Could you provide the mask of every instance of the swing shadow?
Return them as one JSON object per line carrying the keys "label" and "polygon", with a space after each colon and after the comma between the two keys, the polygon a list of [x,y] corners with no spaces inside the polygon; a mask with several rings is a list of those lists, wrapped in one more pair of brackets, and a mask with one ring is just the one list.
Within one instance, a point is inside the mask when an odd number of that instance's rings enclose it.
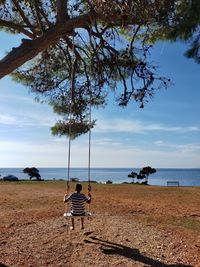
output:
{"label": "swing shadow", "polygon": [[119,255],[130,259],[136,261],[146,264],[150,266],[157,267],[192,267],[192,265],[176,264],[167,264],[163,262],[156,260],[141,254],[139,250],[134,248],[129,247],[121,244],[119,244],[105,240],[100,239],[95,237],[89,237],[93,240],[84,240],[84,242],[92,244],[101,245],[101,249],[104,254],[111,255]]}
{"label": "swing shadow", "polygon": [[6,265],[1,262],[0,263],[0,267],[8,267],[10,266]]}

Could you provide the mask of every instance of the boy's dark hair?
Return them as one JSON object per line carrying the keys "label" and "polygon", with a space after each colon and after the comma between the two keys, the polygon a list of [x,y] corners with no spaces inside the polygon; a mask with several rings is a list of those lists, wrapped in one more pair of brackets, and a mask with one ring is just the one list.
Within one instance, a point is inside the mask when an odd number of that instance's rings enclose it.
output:
{"label": "boy's dark hair", "polygon": [[82,185],[80,184],[76,184],[76,191],[79,192],[82,190]]}

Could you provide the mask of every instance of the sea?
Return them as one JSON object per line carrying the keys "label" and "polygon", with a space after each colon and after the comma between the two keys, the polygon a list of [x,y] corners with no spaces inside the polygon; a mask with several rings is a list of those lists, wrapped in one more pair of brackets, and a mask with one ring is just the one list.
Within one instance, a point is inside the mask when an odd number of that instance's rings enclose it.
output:
{"label": "sea", "polygon": [[[167,181],[178,181],[180,186],[200,186],[200,168],[193,169],[173,168],[158,168],[155,173],[149,176],[148,182],[150,185],[165,186],[167,185]],[[138,173],[141,169],[121,168],[91,168],[90,173],[91,180],[101,183],[105,183],[109,180],[115,184],[119,184],[133,181],[128,176],[132,171]],[[41,176],[45,180],[67,180],[68,172],[67,168],[38,168]],[[28,175],[23,173],[23,168],[0,168],[0,172],[1,178],[7,175],[11,174],[16,176],[20,179],[29,179]],[[70,168],[70,178],[77,178],[81,181],[88,181],[88,168]]]}

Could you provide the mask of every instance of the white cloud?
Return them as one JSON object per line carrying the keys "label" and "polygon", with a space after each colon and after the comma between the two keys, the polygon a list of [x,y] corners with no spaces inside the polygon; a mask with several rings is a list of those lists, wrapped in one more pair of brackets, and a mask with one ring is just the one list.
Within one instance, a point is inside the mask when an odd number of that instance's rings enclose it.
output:
{"label": "white cloud", "polygon": [[28,96],[20,95],[20,92],[17,94],[6,92],[5,91],[10,89],[8,89],[4,88],[4,89],[3,93],[1,90],[1,98],[4,100],[4,104],[6,102],[10,104],[8,105],[16,104],[17,102],[19,103],[23,103],[23,105],[29,105],[27,106],[33,105],[35,106],[37,104],[34,99],[34,95],[32,95],[33,97]]}
{"label": "white cloud", "polygon": [[199,154],[200,150],[200,144],[198,143],[191,143],[181,144],[177,144],[166,142],[159,140],[157,141],[155,141],[154,144],[160,147],[164,148],[168,148],[172,150],[176,150],[178,152],[179,150],[179,153],[184,153],[182,154],[187,153],[185,154],[190,153],[194,153],[198,152]]}
{"label": "white cloud", "polygon": [[91,142],[97,146],[106,146],[108,145],[114,147],[112,146],[117,146],[122,145],[122,142],[118,142],[114,139],[108,138],[102,138],[98,139],[95,139]]}
{"label": "white cloud", "polygon": [[102,147],[98,146],[93,146],[92,151],[93,156],[91,160],[92,166],[97,167],[142,167],[148,165],[156,167],[199,167],[200,158],[200,154],[193,151],[186,153],[180,153],[180,150],[167,151],[155,150],[157,149],[151,150],[143,149],[135,147],[131,147],[127,149],[127,147],[121,146],[111,147],[113,146]]}
{"label": "white cloud", "polygon": [[[193,144],[180,145],[174,146],[171,143],[171,149],[167,151],[165,146],[163,150],[161,147],[156,148],[155,146],[151,149],[142,148],[138,146],[134,145],[124,145],[123,143],[117,142],[116,143],[114,139],[105,138],[101,139],[93,140],[91,148],[91,167],[142,167],[148,165],[156,167],[164,167],[168,168],[173,167],[182,167],[197,168],[199,167],[200,157],[199,148],[200,150],[200,144],[193,145]],[[83,142],[76,141],[72,146],[72,164],[74,167],[81,166],[87,166],[88,156],[88,142]],[[165,142],[158,140],[160,144]]]}
{"label": "white cloud", "polygon": [[153,142],[155,143],[153,144],[158,145],[163,145],[164,142],[162,140],[158,140]]}
{"label": "white cloud", "polygon": [[2,114],[0,114],[0,124],[11,125],[15,125],[16,123],[16,117],[8,115]]}
{"label": "white cloud", "polygon": [[104,133],[102,132],[106,132],[137,133],[144,133],[152,131],[173,132],[183,132],[181,133],[189,132],[200,131],[200,128],[197,126],[190,126],[186,127],[180,126],[175,127],[162,124],[158,123],[148,123],[141,121],[137,120],[123,119],[113,119],[111,120],[106,119],[102,120],[97,120],[97,125],[94,131]]}
{"label": "white cloud", "polygon": [[29,126],[42,127],[51,127],[56,121],[56,119],[52,116],[42,116],[41,114],[33,113],[28,114],[28,112],[27,111],[27,115],[21,114],[19,113],[15,115],[0,113],[0,124],[8,125],[12,126],[25,127]]}
{"label": "white cloud", "polygon": [[53,142],[41,144],[30,143],[26,142],[4,141],[0,143],[0,161],[1,167],[19,167],[32,166],[45,167],[66,166],[67,158],[66,160],[67,154],[67,143],[65,147],[63,144],[58,145]]}
{"label": "white cloud", "polygon": [[[152,166],[156,168],[161,167],[184,167],[195,168],[199,167],[200,157],[200,144],[195,145],[191,144],[175,146],[170,150],[163,149],[154,147],[153,149],[147,149],[134,146],[126,146],[117,142],[113,144],[113,140],[106,139],[100,140],[101,139],[92,141],[91,152],[91,167],[142,167],[146,165]],[[67,167],[68,157],[68,143],[67,139],[57,139],[52,138],[48,143],[39,144],[9,141],[0,142],[0,167],[24,167],[28,166],[47,167]],[[88,145],[87,138],[82,138],[82,140],[76,140],[71,143],[71,167],[88,167]],[[164,144],[169,146],[171,144]]]}

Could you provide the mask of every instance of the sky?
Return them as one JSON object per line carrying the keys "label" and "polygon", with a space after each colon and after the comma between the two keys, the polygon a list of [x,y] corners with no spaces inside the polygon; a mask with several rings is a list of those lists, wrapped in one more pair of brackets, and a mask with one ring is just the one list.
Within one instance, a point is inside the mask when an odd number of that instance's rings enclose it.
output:
{"label": "sky", "polygon": [[[121,108],[113,101],[114,97],[110,94],[110,100],[106,108],[92,111],[92,117],[97,120],[96,125],[92,132],[91,153],[91,167],[130,168],[141,168],[145,166],[150,166],[156,168],[200,168],[200,77],[199,72],[200,66],[192,60],[183,56],[188,45],[179,42],[171,43],[158,43],[153,49],[151,56],[151,60],[157,63],[159,73],[171,79],[173,83],[167,90],[163,89],[157,91],[153,99],[145,105],[144,109],[140,109],[137,103],[132,102],[127,108]],[[50,128],[59,119],[58,115],[54,114],[48,105],[39,103],[34,100],[34,96],[27,87],[13,81],[8,76],[0,80],[0,168],[16,167],[20,168],[31,167],[67,167],[68,157],[68,141],[66,137],[52,136]],[[73,141],[71,148],[71,167],[88,167],[88,135],[84,135]],[[20,45],[20,38],[0,31],[0,59],[12,48]]]}

